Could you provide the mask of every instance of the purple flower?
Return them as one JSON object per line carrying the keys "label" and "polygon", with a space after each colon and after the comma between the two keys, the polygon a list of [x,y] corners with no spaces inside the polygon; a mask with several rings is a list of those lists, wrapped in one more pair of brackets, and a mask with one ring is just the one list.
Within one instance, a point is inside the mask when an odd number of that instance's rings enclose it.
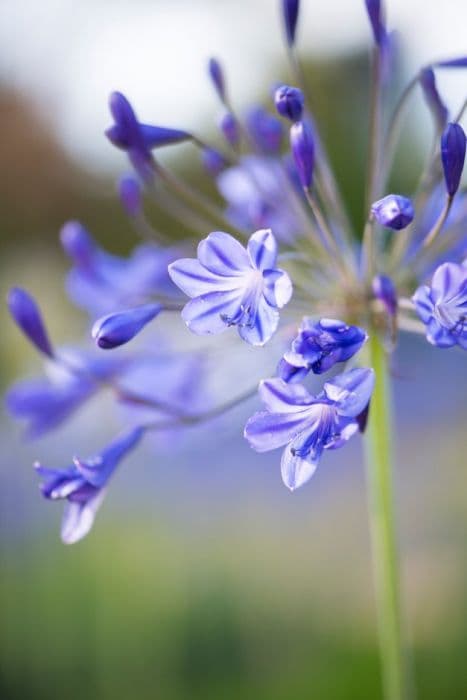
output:
{"label": "purple flower", "polygon": [[313,134],[311,126],[307,120],[304,120],[293,124],[290,130],[290,141],[291,149],[297,171],[302,187],[309,188],[311,185],[314,166],[314,151],[315,153]]}
{"label": "purple flower", "polygon": [[448,111],[439,94],[436,84],[434,71],[429,67],[428,67],[421,70],[419,79],[425,98],[439,129],[444,129],[448,118]]}
{"label": "purple flower", "polygon": [[172,295],[174,290],[167,273],[167,265],[179,255],[180,251],[173,248],[164,249],[148,243],[137,247],[128,259],[112,255],[98,246],[83,226],[77,222],[68,222],[61,231],[61,240],[66,253],[72,258],[74,265],[67,278],[67,291],[74,302],[79,306],[86,309],[94,316],[104,315],[124,308],[144,304],[155,295]]}
{"label": "purple flower", "polygon": [[260,152],[267,154],[276,154],[280,150],[283,134],[283,129],[280,120],[266,110],[262,106],[251,108],[245,117],[246,127],[251,139]]}
{"label": "purple flower", "polygon": [[169,273],[174,283],[192,299],[183,309],[182,316],[190,330],[199,335],[221,333],[230,326],[237,326],[240,336],[251,345],[263,345],[272,335],[277,327],[279,319],[278,309],[283,307],[291,299],[292,285],[287,273],[275,267],[277,260],[277,244],[271,230],[259,230],[251,236],[245,248],[229,234],[222,232],[213,232],[198,244],[198,259],[181,259],[169,265]]}
{"label": "purple flower", "polygon": [[417,313],[426,326],[426,335],[428,342],[443,349],[457,344],[467,351],[467,266],[454,263],[444,263],[436,269],[432,279],[431,286],[426,285],[420,286],[412,297]]}
{"label": "purple flower", "polygon": [[278,376],[285,381],[300,381],[311,371],[316,374],[321,374],[329,370],[337,363],[347,361],[361,349],[368,336],[360,327],[350,326],[339,320],[323,318],[316,322],[309,318],[304,318],[300,327],[298,334],[292,343],[290,351],[286,352],[278,367]]}
{"label": "purple flower", "polygon": [[379,46],[384,45],[387,36],[384,18],[384,6],[382,0],[365,0],[367,11],[374,37],[375,43]]}
{"label": "purple flower", "polygon": [[131,340],[151,321],[158,315],[163,308],[161,304],[155,303],[141,306],[110,314],[96,321],[93,326],[92,331],[92,336],[100,348],[105,349],[112,349],[127,343]]}
{"label": "purple flower", "polygon": [[39,308],[32,296],[22,288],[14,287],[9,291],[7,303],[11,315],[16,323],[31,342],[39,351],[47,356],[52,358],[54,354]]}
{"label": "purple flower", "polygon": [[393,281],[390,277],[383,275],[378,275],[373,278],[372,285],[372,290],[375,298],[381,301],[387,312],[390,316],[395,316],[398,307],[397,290]]}
{"label": "purple flower", "polygon": [[152,161],[151,150],[158,147],[181,142],[192,138],[190,133],[182,130],[143,124],[139,123],[131,105],[124,95],[118,92],[112,92],[109,102],[110,110],[115,121],[114,125],[106,130],[106,135],[113,145],[126,151],[135,169],[144,180],[152,176]]}
{"label": "purple flower", "polygon": [[203,166],[207,172],[211,175],[215,177],[224,169],[226,164],[225,160],[223,156],[220,152],[215,149],[211,148],[204,148],[202,151],[202,162]]}
{"label": "purple flower", "polygon": [[118,192],[120,200],[128,216],[133,217],[141,214],[142,206],[141,187],[138,181],[131,175],[126,175],[119,179],[118,188]]}
{"label": "purple flower", "polygon": [[313,475],[323,451],[340,447],[359,430],[358,418],[368,406],[374,383],[374,372],[370,369],[353,369],[335,377],[324,385],[323,390],[317,397],[313,396],[300,384],[289,385],[280,379],[263,380],[260,384],[259,393],[268,411],[257,413],[250,418],[245,427],[245,437],[253,448],[260,452],[272,450],[284,446],[281,464],[282,480],[291,491],[301,486]]}
{"label": "purple flower", "polygon": [[465,159],[466,151],[466,136],[461,126],[457,123],[449,123],[442,135],[441,140],[441,156],[446,186],[449,197],[453,197],[459,186]]}
{"label": "purple flower", "polygon": [[276,89],[274,96],[274,100],[276,108],[279,114],[293,122],[300,120],[302,116],[304,104],[304,97],[302,92],[300,89],[290,86],[284,85]]}
{"label": "purple flower", "polygon": [[41,484],[41,490],[44,497],[50,500],[58,500],[63,499],[67,501],[62,522],[61,537],[64,543],[71,544],[80,540],[89,532],[93,524],[96,513],[104,498],[108,482],[119,463],[139,442],[144,433],[144,427],[137,427],[112,441],[100,454],[87,460],[73,459],[73,465],[65,469],[57,469],[45,467],[40,464],[35,465],[36,471],[44,480]]}
{"label": "purple flower", "polygon": [[291,204],[289,198],[284,197],[284,192],[294,186],[288,178],[280,161],[264,156],[247,156],[240,159],[239,165],[227,169],[220,174],[217,180],[218,189],[229,204],[226,214],[229,220],[235,225],[247,229],[271,228],[278,240],[292,243],[301,226],[296,211]]}
{"label": "purple flower", "polygon": [[299,11],[299,0],[282,0],[282,9],[284,25],[287,42],[290,47],[294,45]]}
{"label": "purple flower", "polygon": [[385,227],[395,230],[401,230],[408,226],[412,221],[414,217],[414,209],[410,199],[401,195],[390,194],[372,204],[371,209],[371,213],[379,224]]}

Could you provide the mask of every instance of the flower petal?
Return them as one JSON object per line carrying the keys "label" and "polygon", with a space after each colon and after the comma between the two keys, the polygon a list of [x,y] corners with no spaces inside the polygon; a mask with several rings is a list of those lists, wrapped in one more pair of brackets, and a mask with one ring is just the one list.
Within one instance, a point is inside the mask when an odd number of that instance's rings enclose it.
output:
{"label": "flower petal", "polygon": [[248,254],[252,265],[259,270],[264,270],[275,267],[277,259],[277,254],[278,248],[276,240],[270,229],[263,229],[255,232],[250,238],[247,245]]}
{"label": "flower petal", "polygon": [[340,415],[351,417],[355,417],[362,412],[370,400],[374,384],[374,370],[366,368],[358,368],[338,375],[324,385],[324,392],[328,399],[335,403],[338,411]]}
{"label": "flower petal", "polygon": [[291,280],[287,272],[279,269],[268,269],[263,272],[264,288],[264,297],[270,305],[279,308],[281,308],[289,302],[292,296],[293,288]]}
{"label": "flower petal", "polygon": [[229,234],[218,231],[209,234],[209,236],[201,241],[198,246],[197,253],[200,263],[208,269],[212,273],[223,276],[235,276],[240,275],[251,268],[248,255],[244,247],[233,237]]}
{"label": "flower petal", "polygon": [[251,447],[259,452],[269,451],[285,445],[302,432],[313,422],[313,416],[308,408],[300,412],[290,413],[279,413],[259,412],[253,415],[247,422],[244,431],[244,436],[248,441]]}
{"label": "flower petal", "polygon": [[281,473],[284,484],[292,491],[298,488],[307,482],[311,478],[315,471],[318,463],[318,459],[314,460],[304,459],[292,452],[289,444],[283,452],[281,462]]}
{"label": "flower petal", "polygon": [[218,275],[211,272],[200,263],[197,259],[187,258],[175,261],[168,266],[169,275],[173,282],[186,294],[191,298],[203,295],[212,291],[218,291],[233,288],[238,282],[234,279]]}
{"label": "flower petal", "polygon": [[261,399],[269,411],[278,413],[287,412],[295,412],[303,410],[308,405],[312,403],[314,399],[302,384],[287,384],[281,379],[275,378],[260,381],[259,392]]}
{"label": "flower petal", "polygon": [[242,296],[242,290],[234,289],[229,291],[219,291],[207,293],[192,299],[184,308],[181,314],[183,319],[191,331],[199,335],[219,334],[229,327],[228,319],[235,316],[238,312],[240,307]]}
{"label": "flower petal", "polygon": [[96,496],[84,503],[70,502],[66,502],[62,521],[61,534],[61,539],[66,544],[72,544],[80,540],[88,534],[93,524],[97,510],[98,510],[105,496],[105,490],[98,491]]}
{"label": "flower petal", "polygon": [[271,337],[277,328],[279,320],[279,314],[277,310],[271,307],[262,296],[258,302],[255,318],[252,325],[239,326],[239,334],[241,338],[252,345],[259,346],[264,345]]}
{"label": "flower petal", "polygon": [[454,263],[444,263],[437,268],[433,276],[431,288],[432,288],[432,296],[434,303],[442,302],[446,303],[453,297],[457,295],[462,284],[466,277],[466,273],[462,266]]}

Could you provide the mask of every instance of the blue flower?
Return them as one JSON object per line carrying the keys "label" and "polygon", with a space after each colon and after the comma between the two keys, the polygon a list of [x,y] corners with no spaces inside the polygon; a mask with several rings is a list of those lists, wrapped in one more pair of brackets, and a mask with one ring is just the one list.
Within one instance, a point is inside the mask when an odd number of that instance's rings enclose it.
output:
{"label": "blue flower", "polygon": [[38,306],[33,297],[27,292],[21,288],[15,287],[10,290],[8,296],[8,306],[10,313],[17,324],[26,336],[39,351],[47,356],[52,358],[54,354],[42,316]]}
{"label": "blue flower", "polygon": [[360,327],[350,326],[339,320],[324,318],[316,322],[309,318],[304,318],[300,327],[298,334],[292,343],[290,351],[286,352],[278,367],[278,375],[285,381],[300,381],[311,371],[316,374],[320,374],[329,370],[337,363],[346,361],[359,351],[368,336]]}
{"label": "blue flower", "polygon": [[282,85],[275,91],[274,98],[276,108],[279,114],[293,122],[300,120],[302,116],[304,105],[304,97],[302,92],[300,89],[286,85]]}
{"label": "blue flower", "polygon": [[245,248],[229,234],[222,232],[213,232],[198,245],[198,259],[181,259],[169,265],[169,273],[174,283],[193,299],[183,309],[182,316],[190,330],[200,335],[221,333],[230,326],[237,326],[240,336],[251,345],[263,345],[272,335],[277,327],[279,319],[278,309],[283,307],[291,299],[292,285],[287,273],[275,267],[277,260],[277,244],[271,230],[259,230],[251,236]]}
{"label": "blue flower", "polygon": [[459,186],[465,161],[466,151],[466,136],[462,127],[457,123],[449,123],[443,133],[441,139],[441,156],[447,192],[450,197],[453,197]]}
{"label": "blue flower", "polygon": [[417,313],[426,326],[426,335],[428,342],[443,349],[457,344],[467,351],[467,264],[444,263],[436,269],[432,279],[431,286],[426,285],[420,286],[412,297]]}
{"label": "blue flower", "polygon": [[247,130],[251,139],[259,151],[265,154],[277,154],[281,147],[283,132],[283,128],[279,119],[270,113],[262,106],[258,106],[250,109],[246,116],[245,121]]}
{"label": "blue flower", "polygon": [[159,303],[148,304],[110,314],[96,321],[93,326],[92,331],[92,336],[95,340],[98,346],[103,349],[112,349],[127,343],[131,340],[151,321],[159,314],[163,307]]}
{"label": "blue flower", "polygon": [[41,484],[41,490],[44,497],[50,500],[65,499],[67,502],[62,520],[61,537],[64,543],[71,544],[83,538],[90,530],[93,524],[96,513],[104,498],[108,482],[120,462],[139,442],[144,433],[144,427],[138,426],[114,440],[100,454],[87,460],[73,459],[73,464],[65,469],[57,469],[45,467],[38,463],[35,466],[37,472],[44,480]]}
{"label": "blue flower", "polygon": [[254,449],[260,452],[268,451],[284,446],[281,464],[282,479],[289,489],[293,490],[303,485],[313,475],[323,451],[327,449],[335,449],[344,445],[359,429],[358,417],[365,411],[370,400],[374,382],[374,372],[370,369],[353,369],[335,377],[324,385],[323,390],[317,397],[313,396],[300,384],[289,385],[280,379],[263,380],[260,384],[259,393],[268,411],[257,413],[250,418],[246,425],[244,433],[247,440]]}
{"label": "blue flower", "polygon": [[315,156],[315,150],[313,132],[310,124],[308,120],[303,120],[293,124],[290,130],[290,141],[291,149],[297,171],[302,187],[309,188],[311,185],[314,168]]}
{"label": "blue flower", "polygon": [[161,294],[168,295],[173,294],[174,290],[167,273],[167,265],[180,254],[180,250],[173,248],[163,249],[153,244],[144,244],[136,247],[129,258],[124,258],[113,255],[99,247],[83,226],[77,222],[71,221],[64,226],[61,232],[61,241],[66,253],[72,258],[74,265],[67,278],[67,291],[74,302],[95,316],[111,313],[125,307],[130,307],[145,303],[155,295]]}

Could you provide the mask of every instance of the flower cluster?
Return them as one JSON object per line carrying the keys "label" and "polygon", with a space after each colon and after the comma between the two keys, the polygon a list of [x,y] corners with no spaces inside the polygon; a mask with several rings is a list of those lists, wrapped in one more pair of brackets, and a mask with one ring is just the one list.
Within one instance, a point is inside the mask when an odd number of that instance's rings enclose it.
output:
{"label": "flower cluster", "polygon": [[[227,77],[218,59],[209,60],[208,74],[220,104],[218,143],[209,143],[191,131],[141,122],[127,98],[117,91],[109,98],[112,123],[105,133],[110,142],[126,154],[134,173],[119,180],[118,194],[130,222],[146,240],[126,259],[103,250],[79,222],[68,222],[61,231],[61,242],[73,265],[65,284],[71,300],[90,315],[93,350],[57,348],[50,338],[37,303],[26,290],[12,288],[8,301],[11,317],[46,361],[46,377],[17,383],[6,396],[10,413],[27,423],[27,434],[35,438],[61,425],[96,394],[107,390],[124,409],[125,431],[89,460],[76,459],[65,470],[38,466],[45,498],[67,500],[61,539],[74,543],[89,531],[108,484],[119,464],[147,433],[185,428],[217,417],[258,392],[258,378],[252,376],[251,389],[239,396],[215,397],[208,392],[209,354],[203,345],[187,341],[187,335],[208,336],[225,333],[221,356],[226,359],[242,342],[275,357],[276,376],[260,380],[259,395],[267,410],[255,413],[246,423],[245,438],[259,452],[284,447],[281,465],[283,482],[292,491],[309,480],[325,450],[339,448],[366,426],[376,374],[369,365],[364,343],[373,335],[390,353],[401,330],[423,334],[437,348],[467,347],[467,194],[461,183],[467,140],[461,124],[465,109],[452,116],[437,90],[437,71],[467,69],[467,56],[425,65],[405,89],[393,113],[381,118],[391,80],[393,44],[380,1],[365,1],[373,43],[373,61],[367,178],[366,220],[361,233],[353,231],[301,77],[297,46],[300,0],[281,0],[282,19],[293,84],[276,86],[270,108],[255,104],[243,115],[237,112],[231,99]],[[402,114],[415,87],[420,86],[432,118],[435,137],[427,168],[413,197],[387,191]],[[158,149],[186,141],[199,151],[201,165],[217,189],[218,197],[209,196],[167,168],[157,157]],[[181,227],[184,242],[174,245],[148,221],[145,210],[146,194]],[[318,393],[304,386],[311,376],[331,372]],[[163,320],[169,314],[184,321],[164,329]],[[270,341],[274,334],[282,349]]]}

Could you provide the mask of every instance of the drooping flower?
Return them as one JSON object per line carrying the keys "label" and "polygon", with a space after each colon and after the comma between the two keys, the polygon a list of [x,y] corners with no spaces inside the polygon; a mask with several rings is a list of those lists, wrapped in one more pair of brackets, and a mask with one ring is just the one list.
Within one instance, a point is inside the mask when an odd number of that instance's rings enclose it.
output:
{"label": "drooping flower", "polygon": [[323,385],[323,391],[317,396],[313,396],[300,384],[287,384],[281,379],[264,380],[260,385],[259,392],[267,410],[253,415],[246,424],[245,437],[253,448],[260,452],[268,451],[285,446],[281,462],[282,479],[289,490],[294,490],[304,484],[313,475],[323,451],[343,446],[359,429],[357,417],[365,411],[370,400],[374,382],[374,372],[370,369],[354,369],[337,376]]}
{"label": "drooping flower", "polygon": [[300,381],[311,371],[316,374],[324,373],[333,367],[336,363],[345,362],[358,352],[369,336],[360,328],[355,326],[350,326],[339,320],[322,318],[317,322],[310,318],[304,318],[299,329],[299,333],[293,341],[290,350],[285,353],[278,367],[278,376],[287,382],[294,381]]}
{"label": "drooping flower", "polygon": [[444,263],[436,269],[430,286],[424,284],[418,288],[412,298],[418,315],[426,326],[426,334],[428,342],[441,348],[451,347],[457,344],[467,351],[467,265],[452,263]]}
{"label": "drooping flower", "polygon": [[292,284],[287,273],[276,267],[277,257],[277,244],[271,230],[259,230],[251,236],[245,249],[235,238],[224,232],[213,232],[198,245],[197,259],[181,259],[169,265],[169,273],[174,283],[192,299],[183,309],[182,316],[190,330],[199,335],[220,333],[232,326],[237,326],[240,336],[251,345],[264,345],[277,328],[279,317],[278,310],[288,303],[292,294]]}
{"label": "drooping flower", "polygon": [[385,227],[397,230],[401,230],[407,227],[412,221],[414,217],[414,209],[411,200],[405,196],[394,194],[390,194],[372,204],[371,213],[379,224]]}
{"label": "drooping flower", "polygon": [[38,475],[44,479],[41,485],[41,490],[44,497],[50,500],[67,500],[62,522],[61,536],[64,543],[71,544],[80,540],[89,532],[93,524],[95,516],[104,498],[108,482],[120,462],[140,441],[144,433],[144,427],[138,426],[114,440],[97,455],[87,460],[73,459],[73,464],[65,469],[58,469],[45,467],[38,463],[35,466]]}

